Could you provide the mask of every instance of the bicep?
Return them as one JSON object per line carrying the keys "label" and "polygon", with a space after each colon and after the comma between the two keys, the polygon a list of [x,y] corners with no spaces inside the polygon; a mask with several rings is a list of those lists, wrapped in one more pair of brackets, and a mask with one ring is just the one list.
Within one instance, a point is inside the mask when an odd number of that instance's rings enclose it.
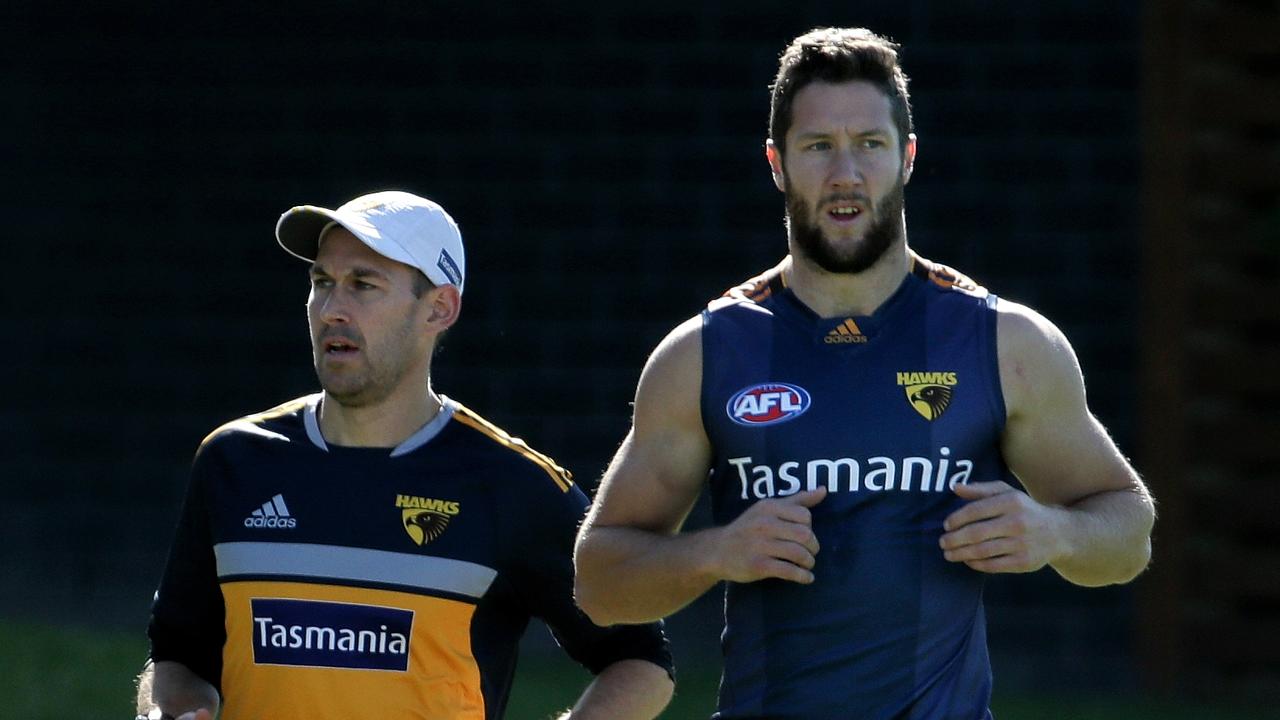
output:
{"label": "bicep", "polygon": [[636,396],[633,425],[605,474],[593,507],[591,521],[595,526],[626,526],[671,534],[678,530],[697,498],[709,470],[711,448],[702,423],[700,408],[701,376],[700,318],[694,318],[676,329],[655,351],[643,371]]}
{"label": "bicep", "polygon": [[1076,355],[1064,335],[1047,320],[1028,309],[1016,306],[1000,315],[1000,360],[1001,382],[1009,412],[1001,446],[1007,465],[1037,501],[1067,506],[1096,493],[1137,488],[1139,479],[1104,427],[1088,409],[1083,378]]}

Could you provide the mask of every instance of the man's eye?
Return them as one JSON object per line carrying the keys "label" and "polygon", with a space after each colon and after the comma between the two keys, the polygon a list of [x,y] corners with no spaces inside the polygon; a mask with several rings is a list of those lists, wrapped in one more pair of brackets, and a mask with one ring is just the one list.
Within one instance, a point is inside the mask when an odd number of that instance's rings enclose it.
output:
{"label": "man's eye", "polygon": [[370,283],[362,281],[355,281],[355,287],[360,290],[365,290],[376,289],[376,286]]}
{"label": "man's eye", "polygon": [[818,141],[805,146],[805,150],[820,151],[830,150],[831,146],[831,143],[826,141]]}
{"label": "man's eye", "polygon": [[312,286],[316,288],[328,288],[332,286],[332,280],[328,278],[318,277],[312,277]]}
{"label": "man's eye", "polygon": [[878,149],[884,147],[885,145],[884,141],[879,139],[865,139],[863,142],[863,147],[870,149]]}

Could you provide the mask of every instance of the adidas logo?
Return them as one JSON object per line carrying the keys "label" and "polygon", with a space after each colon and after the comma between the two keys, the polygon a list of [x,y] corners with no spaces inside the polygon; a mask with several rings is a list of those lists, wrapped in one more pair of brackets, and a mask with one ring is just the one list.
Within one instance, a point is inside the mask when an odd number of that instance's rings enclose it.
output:
{"label": "adidas logo", "polygon": [[863,334],[852,318],[846,318],[842,323],[832,330],[825,336],[824,341],[827,344],[840,344],[863,343],[867,342],[867,337]]}
{"label": "adidas logo", "polygon": [[286,505],[282,494],[276,494],[259,508],[254,510],[244,521],[244,526],[251,528],[275,528],[290,529],[296,527],[296,519],[291,516]]}

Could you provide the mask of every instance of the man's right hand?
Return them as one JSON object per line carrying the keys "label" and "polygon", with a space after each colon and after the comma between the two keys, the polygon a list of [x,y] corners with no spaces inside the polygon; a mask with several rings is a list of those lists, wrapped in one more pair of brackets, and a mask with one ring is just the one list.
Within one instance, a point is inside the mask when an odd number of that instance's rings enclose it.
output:
{"label": "man's right hand", "polygon": [[[139,718],[161,717],[176,720],[213,720],[217,712],[220,698],[216,689],[181,663],[173,661],[161,661],[153,663],[149,661],[138,678],[137,706],[140,712],[151,707],[150,714],[139,714]],[[158,708],[194,708],[176,716],[159,713]]]}
{"label": "man's right hand", "polygon": [[775,578],[803,584],[813,583],[813,570],[820,545],[812,529],[811,509],[825,498],[828,489],[821,487],[814,490],[799,492],[785,497],[758,501],[731,523],[716,530],[716,541],[722,577],[730,581],[744,583],[770,578]]}

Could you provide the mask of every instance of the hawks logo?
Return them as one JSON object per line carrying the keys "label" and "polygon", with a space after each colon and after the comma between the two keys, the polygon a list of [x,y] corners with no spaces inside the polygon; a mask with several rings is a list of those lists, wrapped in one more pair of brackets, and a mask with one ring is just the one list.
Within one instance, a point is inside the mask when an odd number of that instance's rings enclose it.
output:
{"label": "hawks logo", "polygon": [[810,394],[804,389],[795,385],[777,382],[757,384],[743,389],[733,395],[726,406],[726,411],[730,419],[737,424],[751,426],[760,426],[778,423],[793,419],[804,413],[810,407]]}
{"label": "hawks logo", "polygon": [[953,372],[897,372],[897,384],[904,388],[908,402],[914,410],[927,420],[932,421],[941,416],[950,405],[954,393],[953,389],[958,383],[957,374]]}
{"label": "hawks logo", "polygon": [[420,546],[437,539],[447,528],[452,518],[460,513],[460,504],[455,501],[445,501],[406,495],[396,495],[396,507],[402,508],[402,526],[413,541]]}

